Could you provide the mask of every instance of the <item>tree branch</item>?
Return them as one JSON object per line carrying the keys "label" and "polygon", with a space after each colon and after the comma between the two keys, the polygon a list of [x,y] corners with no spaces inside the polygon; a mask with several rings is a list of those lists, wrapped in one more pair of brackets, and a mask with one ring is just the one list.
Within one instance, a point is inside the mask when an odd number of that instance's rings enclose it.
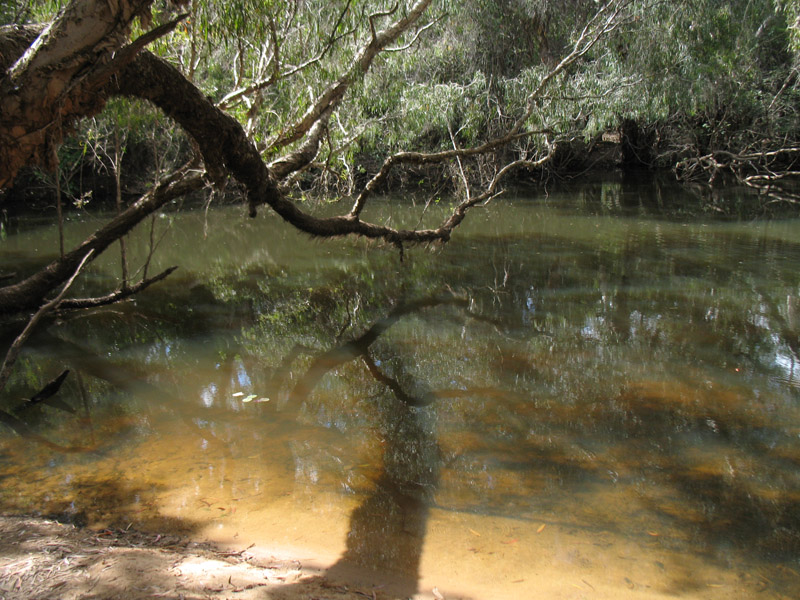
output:
{"label": "tree branch", "polygon": [[384,30],[375,33],[372,18],[370,16],[370,24],[373,30],[373,36],[357,55],[351,68],[337,80],[325,88],[312,105],[298,121],[289,127],[269,145],[276,149],[284,147],[300,139],[313,125],[327,109],[336,107],[340,102],[351,85],[369,69],[375,57],[390,44],[394,42],[399,36],[416,22],[429,6],[432,0],[417,0],[406,16],[398,20]]}
{"label": "tree branch", "polygon": [[92,260],[113,243],[128,232],[147,216],[171,200],[203,188],[207,181],[193,169],[195,165],[191,163],[167,177],[156,187],[104,226],[99,229],[61,259],[54,261],[33,275],[15,284],[0,288],[0,314],[17,312],[38,306],[46,295],[59,285],[68,279],[82,261],[87,252],[92,251]]}
{"label": "tree branch", "polygon": [[59,305],[67,291],[77,277],[83,267],[95,251],[90,248],[56,297],[40,307],[11,345],[0,368],[0,393],[4,389],[12,371],[22,347],[41,318]]}
{"label": "tree branch", "polygon": [[400,47],[388,48],[385,49],[386,52],[401,52],[406,50],[415,44],[418,39],[423,32],[433,26],[437,23],[444,19],[448,15],[441,15],[429,23],[419,28],[410,42]]}
{"label": "tree branch", "polygon": [[157,275],[150,278],[144,279],[132,286],[127,286],[103,296],[93,298],[75,299],[67,299],[62,301],[58,310],[71,309],[78,309],[93,308],[119,302],[140,292],[147,288],[154,283],[162,280],[178,269],[177,265],[169,268]]}
{"label": "tree branch", "polygon": [[321,116],[308,133],[301,146],[292,152],[274,161],[269,164],[269,169],[275,179],[281,180],[294,172],[301,170],[313,161],[318,153],[322,138],[327,129],[328,122],[332,113],[332,109],[330,106]]}

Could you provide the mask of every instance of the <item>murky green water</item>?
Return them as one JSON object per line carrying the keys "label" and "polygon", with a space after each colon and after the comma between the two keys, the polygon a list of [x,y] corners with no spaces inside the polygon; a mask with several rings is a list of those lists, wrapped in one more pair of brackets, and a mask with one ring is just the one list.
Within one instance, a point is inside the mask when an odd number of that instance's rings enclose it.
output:
{"label": "murky green water", "polygon": [[[67,453],[0,431],[0,501],[4,510],[66,515],[93,523],[176,529],[234,544],[287,550],[331,566],[332,576],[352,577],[352,565],[368,568],[357,576],[411,595],[436,587],[449,597],[541,598],[794,598],[800,586],[800,219],[723,219],[663,206],[693,204],[686,190],[649,184],[578,184],[537,198],[510,196],[474,213],[446,248],[407,250],[401,264],[397,252],[355,240],[316,241],[296,233],[270,215],[247,221],[238,209],[210,210],[158,217],[153,240],[161,240],[149,273],[177,263],[181,270],[128,304],[62,317],[40,329],[31,341],[2,403],[11,409],[66,367],[72,372],[59,396],[76,410],[75,415],[46,406],[19,414],[52,443],[89,450]],[[32,223],[11,223],[0,246],[1,269],[31,269],[57,249],[56,231]],[[86,294],[105,292],[118,268],[118,253],[110,250],[81,280],[76,291]],[[408,201],[402,206],[377,203],[372,216],[416,226]],[[133,265],[143,264],[151,236],[147,225],[128,243]],[[97,223],[85,217],[69,223],[68,238],[83,239]],[[435,220],[443,208],[432,204],[424,218]]]}

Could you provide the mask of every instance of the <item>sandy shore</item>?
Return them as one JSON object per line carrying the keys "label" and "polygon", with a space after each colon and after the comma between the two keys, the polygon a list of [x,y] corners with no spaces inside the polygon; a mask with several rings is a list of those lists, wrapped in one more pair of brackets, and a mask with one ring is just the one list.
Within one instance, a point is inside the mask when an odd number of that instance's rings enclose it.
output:
{"label": "sandy shore", "polygon": [[257,548],[226,550],[175,535],[165,535],[118,529],[93,530],[39,518],[8,516],[0,516],[0,600],[37,598],[41,600],[110,599],[124,598],[130,600],[161,598],[191,600],[254,599],[305,600],[309,599],[344,600],[390,600],[396,597],[383,588],[357,589],[341,581],[332,581],[315,565],[268,556],[260,556]]}

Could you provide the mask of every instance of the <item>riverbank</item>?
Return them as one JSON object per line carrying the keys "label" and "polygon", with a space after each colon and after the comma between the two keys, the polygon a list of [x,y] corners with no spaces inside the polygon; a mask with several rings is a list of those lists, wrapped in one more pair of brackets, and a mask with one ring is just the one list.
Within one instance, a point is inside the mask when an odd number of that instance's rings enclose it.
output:
{"label": "riverbank", "polygon": [[328,579],[319,567],[301,561],[263,555],[257,547],[227,550],[171,534],[144,533],[133,529],[94,530],[34,517],[0,516],[0,598],[7,600],[27,599],[56,600],[125,598],[129,600],[160,598],[210,600],[233,598],[240,600],[296,600],[322,597],[328,600],[390,600],[395,597],[380,589],[355,589],[345,583]]}

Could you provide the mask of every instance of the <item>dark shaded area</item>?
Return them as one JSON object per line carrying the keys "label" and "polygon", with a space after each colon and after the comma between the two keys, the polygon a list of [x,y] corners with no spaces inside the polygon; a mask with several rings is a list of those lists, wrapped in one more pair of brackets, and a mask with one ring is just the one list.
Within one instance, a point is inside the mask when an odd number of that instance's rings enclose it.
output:
{"label": "dark shaded area", "polygon": [[57,393],[70,371],[66,369],[54,379],[48,383],[38,392],[17,409],[18,412],[26,410],[40,403],[44,403],[55,408],[74,414],[75,410],[63,401],[52,397]]}
{"label": "dark shaded area", "polygon": [[[343,363],[361,357],[371,377],[391,391],[393,398],[377,400],[377,430],[381,435],[382,458],[379,474],[373,483],[374,489],[352,513],[345,554],[326,573],[335,581],[352,577],[353,567],[360,567],[376,573],[397,575],[391,590],[403,597],[415,595],[430,503],[438,480],[440,454],[430,419],[420,408],[431,404],[437,397],[431,392],[418,395],[407,392],[398,380],[383,373],[370,352],[370,346],[390,327],[404,316],[442,305],[466,306],[466,302],[456,298],[434,296],[411,302],[398,304],[387,317],[375,322],[362,336],[319,355],[296,385],[289,399],[296,403],[306,400],[323,375]],[[416,391],[424,388],[422,381],[410,384]]]}
{"label": "dark shaded area", "polygon": [[656,151],[656,135],[653,127],[647,128],[642,127],[638,122],[632,119],[624,119],[620,126],[621,166],[626,170],[647,169],[652,168],[656,161],[655,155]]}

